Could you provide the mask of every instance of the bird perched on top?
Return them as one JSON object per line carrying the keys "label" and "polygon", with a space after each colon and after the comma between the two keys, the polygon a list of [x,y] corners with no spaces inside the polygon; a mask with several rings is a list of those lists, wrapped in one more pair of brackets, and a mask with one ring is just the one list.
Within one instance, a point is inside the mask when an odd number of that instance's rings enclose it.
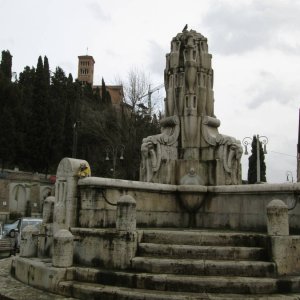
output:
{"label": "bird perched on top", "polygon": [[187,30],[188,26],[188,24],[186,24],[182,31],[183,32]]}

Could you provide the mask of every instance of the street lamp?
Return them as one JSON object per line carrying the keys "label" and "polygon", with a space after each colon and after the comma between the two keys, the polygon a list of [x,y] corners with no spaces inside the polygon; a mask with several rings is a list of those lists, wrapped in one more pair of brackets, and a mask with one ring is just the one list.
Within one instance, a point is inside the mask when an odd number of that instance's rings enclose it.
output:
{"label": "street lamp", "polygon": [[286,171],[286,178],[288,182],[290,181],[289,179],[289,175],[291,178],[293,184],[293,173],[290,171]]}
{"label": "street lamp", "polygon": [[116,166],[118,155],[120,155],[119,158],[120,160],[124,160],[124,153],[125,147],[123,144],[119,144],[114,146],[113,145],[109,145],[105,147],[106,156],[105,160],[108,161],[110,160],[109,154],[110,155],[111,153],[112,159],[113,168],[111,169],[113,173],[113,178],[115,178],[116,172]]}
{"label": "street lamp", "polygon": [[[260,142],[263,146],[263,153],[266,154],[267,154],[266,145],[268,142],[268,138],[265,136],[259,136],[258,134],[256,135],[257,141],[257,183],[260,183],[261,178],[260,177]],[[253,139],[250,137],[245,137],[242,142],[245,147],[245,155],[249,155],[248,154],[247,146],[251,143]]]}

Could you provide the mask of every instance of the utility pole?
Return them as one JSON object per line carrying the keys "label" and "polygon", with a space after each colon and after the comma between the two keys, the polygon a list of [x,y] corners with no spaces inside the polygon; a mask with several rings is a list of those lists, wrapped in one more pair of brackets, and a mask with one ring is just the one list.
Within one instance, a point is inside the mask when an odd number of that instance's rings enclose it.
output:
{"label": "utility pole", "polygon": [[297,153],[297,182],[300,182],[300,108],[299,110],[299,117],[298,132],[298,136]]}

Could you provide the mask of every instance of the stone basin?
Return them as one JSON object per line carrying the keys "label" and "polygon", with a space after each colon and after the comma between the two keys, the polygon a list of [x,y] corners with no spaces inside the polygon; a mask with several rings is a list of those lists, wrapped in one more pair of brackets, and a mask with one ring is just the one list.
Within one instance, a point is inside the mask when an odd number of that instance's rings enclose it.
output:
{"label": "stone basin", "polygon": [[206,194],[207,194],[207,188],[206,186],[196,185],[181,185],[177,188],[179,196],[179,200],[184,209],[188,211],[190,213],[196,213],[204,203]]}

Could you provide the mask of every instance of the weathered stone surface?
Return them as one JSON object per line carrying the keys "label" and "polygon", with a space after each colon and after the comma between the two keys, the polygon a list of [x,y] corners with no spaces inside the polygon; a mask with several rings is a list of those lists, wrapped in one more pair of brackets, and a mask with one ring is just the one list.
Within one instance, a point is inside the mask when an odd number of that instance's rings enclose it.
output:
{"label": "weathered stone surface", "polygon": [[55,201],[54,212],[54,227],[53,225],[54,234],[60,229],[67,229],[76,225],[78,219],[77,212],[77,184],[79,179],[78,176],[78,172],[81,164],[85,164],[90,170],[89,163],[83,160],[68,158],[64,158],[60,163],[57,170],[56,179]]}
{"label": "weathered stone surface", "polygon": [[289,235],[289,229],[288,212],[288,208],[286,204],[282,201],[278,199],[275,199],[270,202],[267,206],[267,224],[268,234],[272,236],[280,236]]}
{"label": "weathered stone surface", "polygon": [[77,237],[78,241],[75,242],[74,252],[75,262],[87,266],[91,266],[126,269],[130,266],[131,259],[136,255],[137,243],[138,241],[136,232],[121,231],[114,229],[98,229],[76,228],[72,228],[72,233]]}
{"label": "weathered stone surface", "polygon": [[53,241],[53,248],[52,265],[55,267],[63,267],[61,268],[71,267],[73,263],[74,243],[73,244],[74,238],[70,231],[64,229],[60,229],[54,236]]}
{"label": "weathered stone surface", "polygon": [[27,225],[22,231],[22,236],[20,244],[20,256],[23,257],[35,257],[37,256],[38,244],[38,239],[39,229],[36,227],[31,225]]}
{"label": "weathered stone surface", "polygon": [[211,56],[208,52],[207,38],[193,30],[185,30],[172,39],[170,53],[166,55],[165,81],[166,96],[165,103],[165,117],[161,122],[162,133],[157,135],[148,137],[143,139],[141,148],[142,158],[140,172],[140,181],[179,184],[177,172],[185,174],[190,170],[185,168],[186,161],[190,161],[203,178],[203,182],[208,185],[233,184],[241,184],[241,169],[240,162],[242,151],[241,142],[232,137],[219,134],[218,129],[220,122],[214,115],[214,103],[213,80],[214,75],[211,65]]}
{"label": "weathered stone surface", "polygon": [[122,231],[132,232],[136,230],[136,202],[134,198],[129,195],[124,195],[118,200],[117,205],[117,209],[116,228],[117,230]]}
{"label": "weathered stone surface", "polygon": [[54,210],[55,198],[54,196],[50,196],[45,199],[43,209],[43,222],[44,224],[49,223],[53,223],[53,216]]}
{"label": "weathered stone surface", "polygon": [[232,259],[237,260],[262,260],[267,257],[267,253],[263,247],[220,246],[209,246],[189,245],[167,244],[145,243],[139,243],[138,247],[138,251],[139,255],[144,256],[148,256],[159,257],[163,256],[169,258],[181,258],[208,259],[215,259],[228,260]]}
{"label": "weathered stone surface", "polygon": [[[196,196],[206,194],[204,203],[197,213],[195,227],[200,228],[228,228],[234,230],[267,231],[266,218],[266,207],[270,201],[277,198],[281,199],[290,206],[296,201],[300,191],[300,183],[288,184],[268,184],[213,186],[207,186],[192,185],[188,186],[160,184],[123,180],[90,177],[79,182],[79,189],[82,200],[82,206],[79,211],[81,227],[115,227],[116,207],[108,204],[103,197],[103,193],[110,202],[116,203],[124,191],[136,199],[137,227],[176,227],[181,228],[188,227],[189,221],[189,214],[185,212],[180,204],[179,197],[181,193],[186,194],[192,193]],[[289,211],[290,230],[294,232],[300,232],[299,218],[300,214],[300,205],[296,205],[295,209]]]}
{"label": "weathered stone surface", "polygon": [[[62,296],[48,292],[43,287],[43,290],[35,288],[29,285],[27,280],[24,284],[11,276],[11,268],[12,262],[12,258],[5,259],[0,259],[0,299],[7,300],[68,300],[75,300],[75,298],[66,298]],[[53,276],[53,273],[49,272],[45,272],[41,274],[46,277]],[[25,268],[24,272],[29,271],[28,274],[33,275],[32,269]],[[41,277],[37,278],[33,277],[35,280],[40,279],[41,281]],[[15,272],[15,267],[13,267],[12,272]],[[23,258],[19,258],[17,259],[24,260]],[[32,283],[32,277],[30,280]],[[65,279],[68,277],[64,277]],[[54,290],[51,291],[54,292]]]}
{"label": "weathered stone surface", "polygon": [[299,257],[300,249],[300,236],[271,236],[271,250],[272,260],[276,263],[279,276],[280,275],[292,275],[300,273],[300,255]]}

